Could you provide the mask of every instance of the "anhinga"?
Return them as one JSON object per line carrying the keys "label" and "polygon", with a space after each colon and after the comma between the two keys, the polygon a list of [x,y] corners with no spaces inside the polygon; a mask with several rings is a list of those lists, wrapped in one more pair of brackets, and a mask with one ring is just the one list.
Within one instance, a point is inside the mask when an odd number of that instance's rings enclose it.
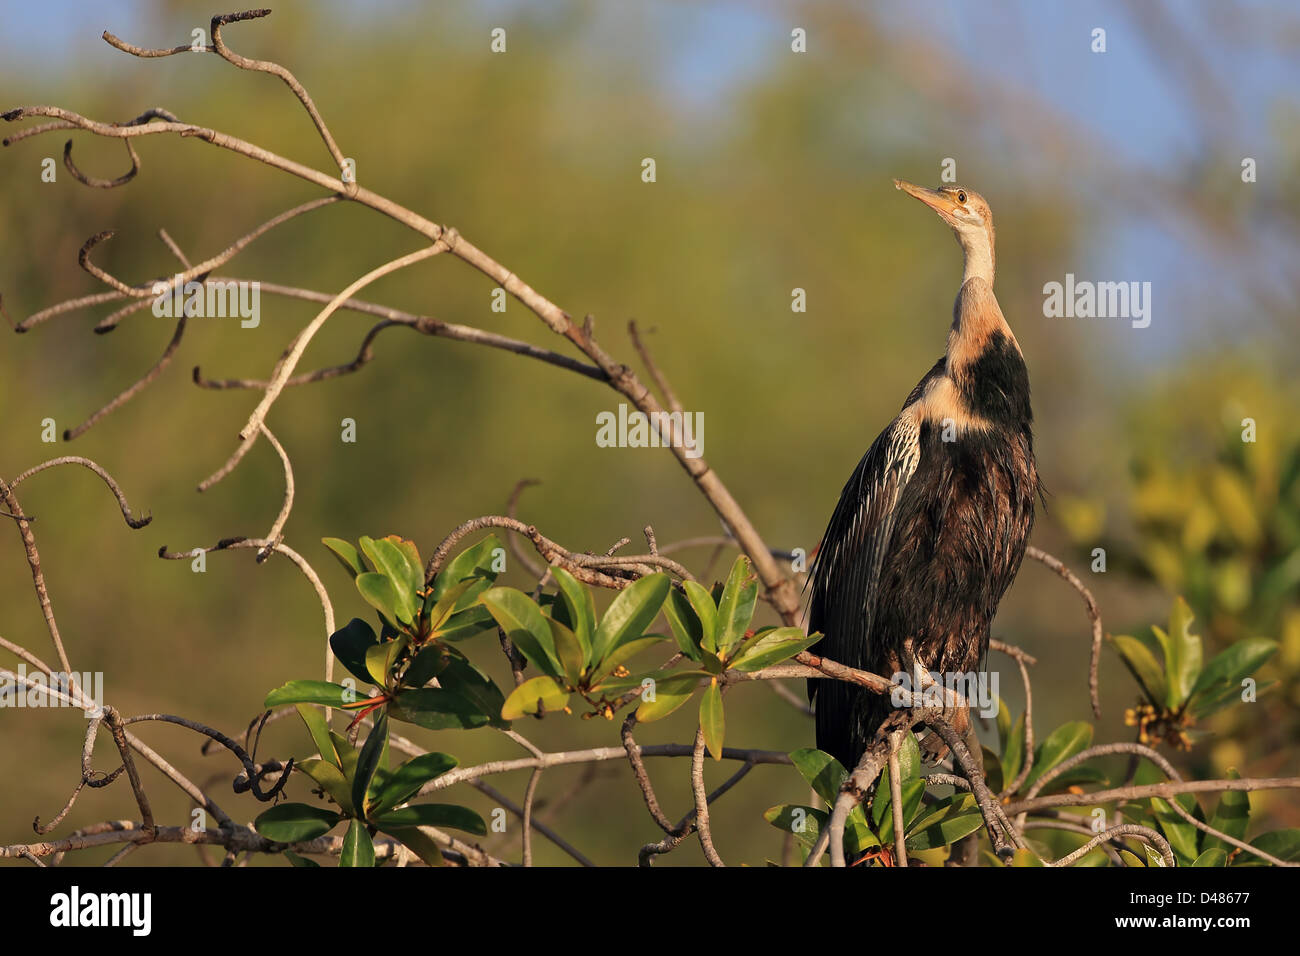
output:
{"label": "anhinga", "polygon": [[[826,635],[814,650],[834,661],[887,676],[906,670],[903,644],[910,639],[917,664],[940,674],[975,672],[987,650],[990,625],[1000,600],[1019,569],[1032,523],[1039,486],[1032,445],[1030,394],[1027,370],[1018,344],[994,296],[994,231],[990,207],[979,194],[953,185],[931,190],[895,179],[895,186],[929,206],[952,228],[965,256],[964,276],[955,301],[946,352],[913,389],[898,416],[877,437],[846,484],[821,543],[812,572],[809,629]],[[852,770],[892,707],[889,698],[838,680],[809,680],[809,697],[815,697],[816,745]]]}

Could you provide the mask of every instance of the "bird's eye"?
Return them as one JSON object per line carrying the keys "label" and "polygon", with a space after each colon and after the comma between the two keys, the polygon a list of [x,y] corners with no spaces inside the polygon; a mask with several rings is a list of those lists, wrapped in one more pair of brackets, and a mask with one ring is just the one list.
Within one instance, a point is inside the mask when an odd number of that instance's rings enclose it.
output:
{"label": "bird's eye", "polygon": [[967,202],[967,193],[963,190],[958,190],[957,195],[957,199],[959,203],[964,204]]}

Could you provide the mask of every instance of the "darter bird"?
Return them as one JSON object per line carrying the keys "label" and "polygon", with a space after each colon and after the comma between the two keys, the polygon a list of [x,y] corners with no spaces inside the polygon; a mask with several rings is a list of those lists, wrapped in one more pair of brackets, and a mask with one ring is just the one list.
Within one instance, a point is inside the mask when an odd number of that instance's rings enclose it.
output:
{"label": "darter bird", "polygon": [[[946,352],[913,389],[899,414],[876,438],[845,485],[816,556],[810,580],[809,631],[826,635],[813,650],[833,661],[886,676],[906,670],[903,644],[910,638],[918,665],[940,674],[976,672],[988,648],[990,626],[999,603],[1021,565],[1040,487],[1033,451],[1029,380],[1021,349],[994,296],[994,228],[989,205],[978,193],[956,186],[929,189],[895,179],[895,186],[932,208],[953,230],[964,255],[964,275],[954,305]],[[809,698],[815,700],[816,745],[852,770],[892,707],[889,698],[841,681],[809,680]],[[969,714],[957,715],[963,732]]]}

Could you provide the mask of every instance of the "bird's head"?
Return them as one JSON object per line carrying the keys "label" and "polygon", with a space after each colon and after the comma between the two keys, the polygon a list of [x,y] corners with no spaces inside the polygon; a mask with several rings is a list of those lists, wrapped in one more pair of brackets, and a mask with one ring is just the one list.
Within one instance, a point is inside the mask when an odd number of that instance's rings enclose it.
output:
{"label": "bird's head", "polygon": [[953,185],[932,189],[895,179],[895,186],[933,209],[954,231],[966,257],[966,278],[981,276],[992,285],[994,258],[994,228],[991,210],[986,200],[979,194],[963,187]]}

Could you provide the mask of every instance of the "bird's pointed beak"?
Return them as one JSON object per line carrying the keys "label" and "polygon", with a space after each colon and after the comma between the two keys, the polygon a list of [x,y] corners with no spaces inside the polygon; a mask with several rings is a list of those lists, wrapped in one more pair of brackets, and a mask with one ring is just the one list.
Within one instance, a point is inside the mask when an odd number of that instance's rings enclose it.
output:
{"label": "bird's pointed beak", "polygon": [[916,185],[900,179],[894,179],[895,186],[933,209],[946,219],[950,216],[956,207],[956,203],[948,195],[937,190]]}

